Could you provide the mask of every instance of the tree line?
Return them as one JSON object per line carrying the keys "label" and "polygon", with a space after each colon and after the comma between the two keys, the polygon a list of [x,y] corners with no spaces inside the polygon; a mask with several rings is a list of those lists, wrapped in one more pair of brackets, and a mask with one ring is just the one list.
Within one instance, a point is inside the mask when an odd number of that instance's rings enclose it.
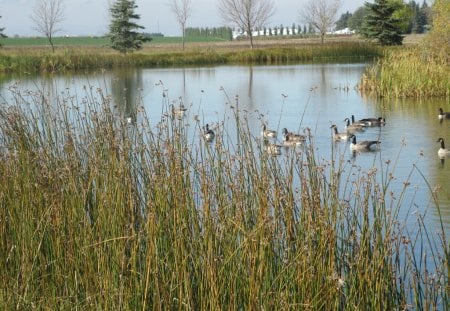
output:
{"label": "tree line", "polygon": [[185,36],[188,37],[194,37],[215,38],[219,38],[227,40],[232,40],[232,29],[233,28],[224,26],[222,27],[187,27],[185,30]]}

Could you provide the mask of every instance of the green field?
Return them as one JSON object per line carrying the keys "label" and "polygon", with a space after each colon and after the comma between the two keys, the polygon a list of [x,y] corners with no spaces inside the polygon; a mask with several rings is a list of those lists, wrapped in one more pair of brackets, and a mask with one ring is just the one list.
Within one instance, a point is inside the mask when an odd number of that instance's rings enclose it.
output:
{"label": "green field", "polygon": [[[97,46],[101,47],[108,46],[110,40],[105,36],[81,36],[79,37],[56,37],[52,40],[56,46]],[[39,46],[44,46],[48,45],[48,40],[43,37],[23,37],[17,38],[12,37],[8,38],[0,39],[0,44],[4,47],[16,47]],[[181,37],[155,37],[146,45],[181,43]],[[219,38],[191,37],[187,37],[185,42],[220,42],[225,40]]]}

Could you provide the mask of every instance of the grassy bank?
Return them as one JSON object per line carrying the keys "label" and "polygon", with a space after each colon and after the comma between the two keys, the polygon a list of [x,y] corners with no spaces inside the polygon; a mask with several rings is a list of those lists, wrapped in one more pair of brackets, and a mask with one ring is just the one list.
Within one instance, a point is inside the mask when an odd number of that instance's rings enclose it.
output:
{"label": "grassy bank", "polygon": [[[126,310],[175,309],[216,310],[225,309],[335,310],[430,309],[446,307],[448,292],[449,253],[446,238],[428,240],[432,235],[417,216],[417,233],[409,232],[398,214],[405,192],[392,193],[389,186],[395,167],[387,165],[381,170],[360,171],[338,156],[331,163],[315,159],[314,139],[309,136],[307,145],[302,152],[289,151],[278,157],[268,156],[261,141],[250,134],[246,115],[236,111],[240,103],[235,103],[224,123],[216,128],[216,140],[210,144],[203,141],[200,134],[202,124],[188,116],[180,120],[164,114],[158,124],[150,124],[143,110],[139,108],[135,123],[130,124],[115,110],[110,98],[99,89],[87,89],[85,95],[72,96],[69,90],[53,99],[40,92],[25,92],[12,88],[11,102],[0,107],[0,241],[1,263],[0,309],[73,309],[94,310],[121,309]],[[423,252],[429,243],[432,252]]]}
{"label": "grassy bank", "polygon": [[384,57],[377,62],[374,66],[367,70],[361,81],[360,86],[361,91],[367,94],[374,94],[375,96],[391,98],[408,97],[420,98],[421,97],[450,97],[450,61],[447,51],[443,50],[442,53],[434,54],[424,52],[424,50],[417,47],[411,48],[392,48],[386,51]]}
{"label": "grassy bank", "polygon": [[71,70],[79,70],[133,66],[149,67],[228,64],[233,63],[260,64],[279,64],[291,62],[322,62],[331,60],[345,62],[356,62],[374,59],[382,53],[381,49],[372,45],[360,42],[333,42],[323,45],[319,44],[283,45],[273,46],[269,45],[251,50],[246,46],[239,45],[211,46],[207,45],[193,46],[184,51],[170,46],[163,47],[159,46],[154,48],[147,47],[142,51],[127,55],[122,55],[109,49],[95,48],[71,48],[59,49],[54,55],[44,48],[22,49],[5,49],[0,51],[0,71],[7,72],[61,72]]}

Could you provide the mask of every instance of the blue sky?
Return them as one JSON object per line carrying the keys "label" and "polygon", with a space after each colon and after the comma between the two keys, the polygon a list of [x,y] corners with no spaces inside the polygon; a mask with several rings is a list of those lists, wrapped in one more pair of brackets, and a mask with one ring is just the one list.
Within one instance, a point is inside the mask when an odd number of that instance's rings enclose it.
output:
{"label": "blue sky", "polygon": [[[59,25],[62,31],[56,35],[101,35],[107,33],[108,27],[108,0],[65,0],[65,21]],[[4,33],[9,36],[19,35],[21,36],[36,35],[30,17],[35,6],[36,0],[0,0],[0,26],[5,28]],[[160,32],[166,35],[179,35],[180,31],[173,13],[169,9],[169,0],[135,0],[138,7],[137,13],[141,15],[140,24],[145,27],[145,32]],[[217,6],[218,0],[191,0],[192,13],[187,24],[192,27],[203,26],[213,27],[223,25],[218,13]],[[276,26],[282,24],[286,26],[300,23],[298,16],[303,4],[309,0],[274,0],[276,8],[276,13],[270,20],[268,26]],[[365,0],[341,0],[341,9],[337,16],[347,11],[353,12],[364,4]]]}

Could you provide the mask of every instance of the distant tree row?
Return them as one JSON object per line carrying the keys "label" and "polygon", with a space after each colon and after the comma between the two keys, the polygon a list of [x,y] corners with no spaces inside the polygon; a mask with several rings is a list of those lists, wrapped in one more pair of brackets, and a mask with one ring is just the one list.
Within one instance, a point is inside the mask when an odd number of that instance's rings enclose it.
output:
{"label": "distant tree row", "polygon": [[206,27],[205,28],[201,27],[187,27],[185,30],[185,36],[188,37],[193,37],[214,38],[219,38],[227,40],[231,40],[232,38],[232,28],[228,27],[214,27],[210,28]]}

